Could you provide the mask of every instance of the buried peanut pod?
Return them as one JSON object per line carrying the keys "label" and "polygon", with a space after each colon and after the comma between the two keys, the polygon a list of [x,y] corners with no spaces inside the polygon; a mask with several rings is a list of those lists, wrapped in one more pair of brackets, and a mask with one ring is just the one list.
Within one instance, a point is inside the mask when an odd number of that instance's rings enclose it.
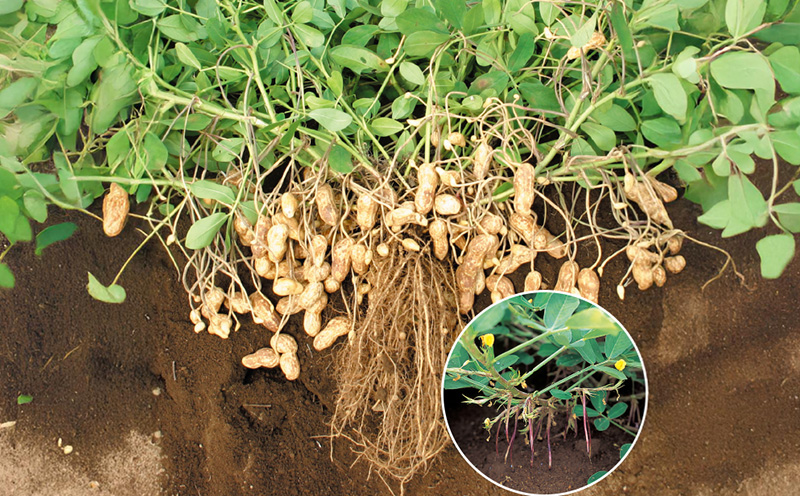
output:
{"label": "buried peanut pod", "polygon": [[[786,2],[716,0],[678,4],[617,2],[435,1],[180,2],[176,5],[140,0],[63,1],[58,3],[9,1],[0,8],[0,228],[10,244],[0,255],[0,286],[13,287],[15,278],[2,260],[15,243],[33,240],[30,221],[46,222],[48,204],[98,217],[93,202],[103,196],[103,227],[110,236],[134,225],[166,247],[187,291],[187,326],[228,339],[240,327],[262,326],[276,335],[270,346],[241,358],[245,367],[279,367],[290,381],[304,374],[294,347],[306,338],[339,364],[339,394],[331,434],[351,437],[362,455],[381,475],[404,482],[425,466],[446,443],[436,397],[436,370],[479,293],[497,300],[519,291],[550,287],[596,300],[601,282],[616,287],[621,299],[631,282],[645,291],[688,265],[678,251],[693,236],[672,223],[666,205],[683,192],[706,212],[698,220],[731,236],[772,223],[772,231],[757,244],[764,277],[777,277],[793,257],[798,220],[798,173],[786,164],[800,164],[799,42],[791,29],[800,19],[800,10]],[[97,299],[118,304],[127,297],[120,283],[127,261],[107,286],[89,273],[88,291]],[[61,224],[43,229],[35,239],[39,250],[74,233],[74,225]],[[774,170],[772,184],[762,192],[749,178],[757,166]],[[620,257],[629,269],[620,280],[604,280],[603,267]],[[294,314],[310,337],[290,336],[283,331]],[[538,262],[541,256],[556,259],[559,266]],[[377,430],[360,429],[369,416]],[[369,341],[380,326],[391,330]],[[525,281],[514,287],[512,272]]]}

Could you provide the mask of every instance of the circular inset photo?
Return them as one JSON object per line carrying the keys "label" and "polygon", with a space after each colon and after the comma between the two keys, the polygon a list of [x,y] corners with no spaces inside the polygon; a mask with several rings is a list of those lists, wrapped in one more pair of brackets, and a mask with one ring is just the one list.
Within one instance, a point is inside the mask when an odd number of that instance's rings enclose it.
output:
{"label": "circular inset photo", "polygon": [[647,381],[644,366],[634,342],[616,319],[596,304],[571,294],[552,291],[539,291],[513,296],[493,304],[474,318],[459,337],[449,355],[443,381],[443,409],[451,438],[462,455],[476,471],[499,486],[521,494],[542,495],[567,494],[581,490],[599,481],[621,464],[637,440],[645,419],[647,404]]}

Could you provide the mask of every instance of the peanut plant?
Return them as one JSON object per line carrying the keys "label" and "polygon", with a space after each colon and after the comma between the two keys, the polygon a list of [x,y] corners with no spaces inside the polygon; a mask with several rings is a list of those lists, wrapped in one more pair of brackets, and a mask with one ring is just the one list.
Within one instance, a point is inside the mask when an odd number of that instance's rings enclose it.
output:
{"label": "peanut plant", "polygon": [[[490,407],[497,412],[485,419],[484,427],[489,431],[495,428],[495,449],[499,451],[500,431],[504,431],[507,446],[504,457],[507,461],[518,435],[530,446],[532,466],[536,439],[547,439],[548,467],[552,467],[551,431],[558,416],[565,418],[560,435],[566,437],[569,431],[583,432],[587,454],[591,457],[592,428],[600,433],[613,426],[635,437],[643,419],[641,412],[646,392],[641,361],[627,333],[603,310],[587,301],[568,294],[551,291],[516,296],[494,305],[475,318],[457,342],[449,358],[444,381],[444,389],[471,388],[474,392],[465,394],[465,402]],[[538,378],[533,382],[536,373],[547,371],[548,381]],[[509,346],[502,352],[495,351],[501,340]],[[619,391],[625,387],[625,397]]]}

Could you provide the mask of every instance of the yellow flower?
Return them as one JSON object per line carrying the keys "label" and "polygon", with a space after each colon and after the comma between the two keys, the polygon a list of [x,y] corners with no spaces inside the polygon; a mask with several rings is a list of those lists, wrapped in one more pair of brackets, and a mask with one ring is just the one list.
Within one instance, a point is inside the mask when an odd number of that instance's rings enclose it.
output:
{"label": "yellow flower", "polygon": [[486,334],[479,337],[484,347],[492,347],[494,342],[494,338],[493,334]]}
{"label": "yellow flower", "polygon": [[617,361],[614,366],[618,371],[622,371],[626,367],[626,363],[625,360],[621,359]]}
{"label": "yellow flower", "polygon": [[491,428],[491,422],[489,418],[486,418],[484,421],[484,428],[488,430],[489,429]]}

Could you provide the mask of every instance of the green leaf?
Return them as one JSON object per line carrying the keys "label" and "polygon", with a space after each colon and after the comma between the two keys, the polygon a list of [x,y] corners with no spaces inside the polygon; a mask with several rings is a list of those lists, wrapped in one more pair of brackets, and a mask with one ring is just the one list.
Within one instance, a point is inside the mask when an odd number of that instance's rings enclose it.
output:
{"label": "green leaf", "polygon": [[620,380],[625,380],[626,378],[624,373],[613,368],[608,367],[604,366],[597,366],[597,370],[613,377]]}
{"label": "green leaf", "polygon": [[377,71],[384,71],[388,70],[388,64],[369,49],[350,45],[340,45],[330,49],[330,56],[337,64],[350,69],[355,73],[360,74],[364,71],[372,70]]}
{"label": "green leaf", "polygon": [[328,166],[334,171],[343,174],[348,174],[354,170],[353,163],[353,158],[349,151],[344,146],[333,144],[328,157]]}
{"label": "green leaf", "polygon": [[592,307],[575,313],[563,324],[567,327],[573,329],[591,329],[590,333],[582,338],[587,341],[593,338],[609,334],[615,334],[621,331],[619,325],[615,322],[602,310],[596,307]]}
{"label": "green leaf", "polygon": [[134,10],[149,17],[155,17],[163,13],[166,8],[166,4],[165,0],[131,0],[130,5]]}
{"label": "green leaf", "polygon": [[632,443],[627,443],[623,445],[622,445],[620,449],[620,459],[623,459],[627,454],[632,446]]}
{"label": "green leaf", "polygon": [[429,31],[439,35],[448,34],[448,31],[443,23],[434,13],[427,9],[417,8],[409,8],[396,17],[396,23],[398,28],[403,35],[409,36],[416,33]]}
{"label": "green leaf", "polygon": [[677,56],[672,68],[673,73],[693,84],[698,84],[700,81],[700,76],[698,72],[696,58],[693,56],[699,53],[699,48],[692,46],[688,46]]}
{"label": "green leaf", "polygon": [[403,124],[391,118],[385,118],[377,118],[372,120],[369,125],[370,129],[378,136],[384,137],[393,135],[401,132],[404,128]]}
{"label": "green leaf", "polygon": [[352,117],[341,110],[333,109],[318,109],[310,112],[309,116],[330,132],[337,132],[342,130],[352,123]]}
{"label": "green leaf", "polygon": [[800,94],[800,49],[796,46],[785,46],[772,53],[768,58],[771,66],[782,90],[790,94]]}
{"label": "green leaf", "polygon": [[44,197],[42,193],[36,190],[27,190],[23,196],[23,204],[29,215],[32,219],[40,223],[46,222],[47,214],[47,205]]}
{"label": "green leaf", "polygon": [[92,99],[94,103],[94,108],[90,116],[91,128],[95,134],[102,134],[116,121],[121,111],[129,106],[132,102],[132,98],[137,89],[137,85],[132,75],[132,69],[127,63],[123,63],[103,69],[99,82],[95,86],[92,92]]}
{"label": "green leaf", "polygon": [[187,15],[181,14],[176,14],[158,19],[156,24],[160,32],[166,37],[174,41],[187,43],[201,39],[206,37],[205,29],[201,26],[192,18]]}
{"label": "green leaf", "polygon": [[793,258],[795,250],[795,240],[791,234],[778,234],[766,236],[756,243],[756,248],[761,260],[761,272],[763,278],[770,279],[774,279],[778,278]]}
{"label": "green leaf", "polygon": [[181,42],[177,42],[175,45],[175,49],[179,60],[185,65],[196,69],[201,71],[202,66],[197,58],[191,50],[185,44]]}
{"label": "green leaf", "polygon": [[37,234],[36,239],[36,244],[35,253],[37,256],[41,254],[45,248],[54,243],[65,240],[72,236],[79,226],[71,222],[64,222],[47,227]]}
{"label": "green leaf", "polygon": [[610,421],[603,417],[601,417],[594,420],[594,425],[597,430],[597,431],[601,432],[607,430],[610,425]]}
{"label": "green leaf", "polygon": [[92,37],[84,40],[75,50],[72,55],[72,60],[73,64],[67,76],[67,86],[72,87],[82,83],[90,76],[98,66],[94,54],[94,50],[101,38],[99,37]]}
{"label": "green leaf", "polygon": [[587,480],[587,485],[590,485],[594,483],[602,478],[607,474],[608,474],[608,471],[599,471],[590,476]]}
{"label": "green leaf", "polygon": [[605,126],[590,122],[586,122],[581,125],[581,130],[587,134],[589,138],[591,138],[600,150],[609,151],[613,149],[616,145],[616,136],[613,130]]}
{"label": "green leaf", "polygon": [[205,217],[201,218],[190,227],[187,233],[185,243],[187,248],[195,250],[201,249],[210,245],[220,229],[227,220],[227,214],[222,212],[218,212]]}
{"label": "green leaf", "polygon": [[637,55],[633,45],[633,40],[628,21],[624,13],[622,2],[614,2],[612,6],[610,18],[612,26],[619,40],[620,46],[623,52],[624,58],[629,61],[636,61]]}
{"label": "green leaf", "polygon": [[[623,415],[627,410],[629,404],[622,402],[618,402],[613,405],[607,412],[607,417],[611,419],[615,419]],[[620,455],[623,456],[625,455]]]}
{"label": "green leaf", "polygon": [[425,84],[426,80],[422,70],[416,64],[406,61],[405,61],[400,64],[399,70],[402,77],[408,81],[414,84],[421,86]]}
{"label": "green leaf", "polygon": [[[710,67],[711,74],[720,86],[732,89],[754,89],[763,107],[774,99],[775,83],[774,77],[769,63],[765,57],[758,53],[738,51],[725,53],[711,62]],[[762,108],[763,112],[768,109]]]}
{"label": "green leaf", "polygon": [[687,96],[677,76],[671,73],[658,73],[650,76],[647,80],[653,88],[656,100],[663,111],[672,116],[679,121],[683,121],[686,116],[687,104]]}
{"label": "green leaf", "polygon": [[463,25],[463,21],[467,11],[466,3],[462,0],[435,0],[434,3],[437,11],[456,29],[461,29]]}
{"label": "green leaf", "polygon": [[792,202],[773,206],[773,211],[777,213],[780,222],[784,228],[794,233],[800,232],[800,203]]}
{"label": "green leaf", "polygon": [[7,264],[0,262],[0,288],[13,288],[15,284],[15,279],[13,274]]}
{"label": "green leaf", "polygon": [[244,142],[243,138],[226,138],[219,141],[212,152],[212,158],[219,162],[230,162],[242,154],[244,147]]}
{"label": "green leaf", "polygon": [[736,206],[731,211],[731,218],[740,221],[743,226],[748,226],[748,229],[754,227],[762,227],[767,223],[768,217],[768,206],[761,193],[752,183],[747,177],[741,174],[733,174],[729,177],[728,184],[729,198],[732,206]]}
{"label": "green leaf", "polygon": [[407,36],[406,41],[403,47],[406,54],[412,57],[425,57],[431,55],[436,48],[450,39],[450,35],[429,31],[414,32]]}
{"label": "green leaf", "polygon": [[514,364],[518,361],[518,357],[512,354],[501,359],[496,361],[494,365],[496,371],[501,372],[507,368]]}
{"label": "green leaf", "polygon": [[21,213],[17,202],[7,196],[2,196],[0,199],[0,230],[8,239],[11,243],[15,243],[19,241],[30,241],[32,237],[32,233],[29,222]]}
{"label": "green leaf", "polygon": [[775,150],[781,158],[793,165],[800,165],[800,133],[796,130],[786,130],[782,131],[778,131],[768,134]]}
{"label": "green leaf", "polygon": [[574,313],[581,301],[581,300],[571,295],[557,293],[552,295],[545,309],[544,318],[544,324],[549,329],[557,329],[565,326],[567,321]]}
{"label": "green leaf", "polygon": [[727,0],[725,12],[725,20],[729,31],[735,38],[739,38],[748,32],[760,25],[766,11],[766,2],[763,0]]}
{"label": "green leaf", "polygon": [[550,390],[550,394],[554,397],[558,399],[564,400],[568,400],[572,398],[572,394],[568,392],[563,391],[557,388],[554,388]]}
{"label": "green leaf", "polygon": [[351,45],[364,47],[380,29],[378,26],[372,25],[360,25],[348,30],[342,37],[341,45]]}
{"label": "green leaf", "polygon": [[635,131],[637,126],[636,122],[629,112],[617,104],[613,104],[605,108],[598,108],[590,116],[600,124],[607,127],[616,132],[626,132]]}
{"label": "green leaf", "polygon": [[108,303],[122,303],[126,298],[126,293],[124,288],[116,284],[113,284],[109,286],[103,286],[89,271],[87,288],[89,293],[94,299]]}
{"label": "green leaf", "polygon": [[8,85],[0,91],[0,118],[4,117],[18,106],[25,102],[38,86],[38,82],[33,78],[21,78]]}
{"label": "green leaf", "polygon": [[21,9],[23,4],[23,0],[5,0],[0,6],[0,15],[4,15],[12,13],[17,11]]}
{"label": "green leaf", "polygon": [[600,391],[591,395],[590,398],[591,403],[595,410],[601,413],[605,412],[606,404],[605,402],[607,395],[605,391]]}
{"label": "green leaf", "polygon": [[30,403],[33,401],[33,397],[30,395],[24,394],[20,394],[17,399],[17,403],[18,405],[22,405]]}
{"label": "green leaf", "polygon": [[535,43],[533,34],[529,33],[523,33],[519,38],[517,42],[517,46],[509,57],[507,67],[510,72],[515,72],[524,68],[534,53]]}
{"label": "green leaf", "polygon": [[623,354],[632,348],[633,348],[633,344],[626,332],[620,332],[615,335],[610,335],[606,336],[604,348],[604,353],[607,359],[613,359]]}
{"label": "green leaf", "polygon": [[483,0],[482,4],[484,15],[484,19],[487,24],[491,26],[498,24],[500,21],[502,13],[502,8],[500,0]]}
{"label": "green leaf", "polygon": [[297,24],[293,28],[298,39],[306,46],[310,48],[321,47],[325,42],[325,36],[317,29],[305,24]]}
{"label": "green leaf", "polygon": [[660,147],[668,149],[673,148],[682,141],[682,136],[680,127],[674,119],[663,117],[655,119],[647,120],[642,123],[641,130],[645,138]]}
{"label": "green leaf", "polygon": [[697,218],[698,222],[709,226],[716,229],[723,229],[730,223],[731,214],[730,201],[726,199],[715,204],[707,211]]}
{"label": "green leaf", "polygon": [[298,2],[295,6],[292,15],[292,21],[299,24],[305,24],[311,22],[313,18],[313,8],[310,2],[303,0],[305,1]]}
{"label": "green leaf", "polygon": [[165,165],[168,159],[168,150],[160,138],[151,132],[146,132],[144,139],[144,147],[147,157],[147,169],[151,171],[161,171]]}
{"label": "green leaf", "polygon": [[189,189],[194,196],[201,199],[208,199],[217,201],[229,205],[235,203],[236,193],[229,187],[210,180],[199,180],[189,184]]}
{"label": "green leaf", "polygon": [[131,148],[131,143],[124,129],[117,132],[107,141],[105,149],[109,167],[113,167],[121,163],[126,158],[129,153]]}
{"label": "green leaf", "polygon": [[570,44],[576,48],[581,48],[588,44],[595,30],[597,18],[595,14],[584,23],[570,35]]}
{"label": "green leaf", "polygon": [[[573,413],[579,417],[584,417],[584,406],[576,404],[573,408]],[[586,413],[589,418],[596,417],[600,415],[597,411],[590,407],[586,407],[585,410]]]}

